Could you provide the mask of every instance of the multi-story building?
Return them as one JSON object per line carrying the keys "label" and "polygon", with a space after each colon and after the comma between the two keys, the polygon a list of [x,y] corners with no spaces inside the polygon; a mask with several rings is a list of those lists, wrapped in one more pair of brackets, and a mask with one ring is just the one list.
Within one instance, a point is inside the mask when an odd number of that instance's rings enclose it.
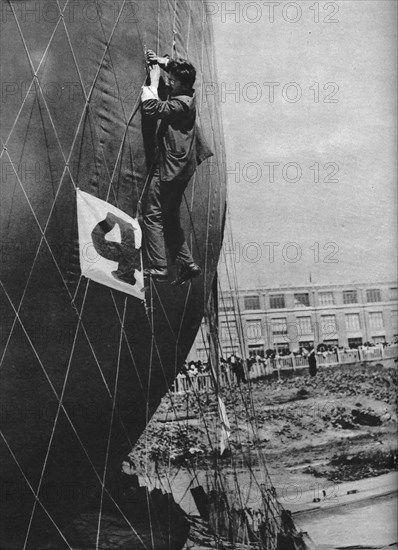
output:
{"label": "multi-story building", "polygon": [[[398,338],[398,314],[397,283],[377,283],[326,285],[311,284],[294,287],[272,287],[240,290],[236,293],[222,292],[219,297],[219,338],[224,357],[229,355],[234,351],[239,353],[243,344],[247,355],[268,349],[297,351],[302,347],[323,342],[345,347],[356,347],[367,342],[373,343],[392,342]],[[202,332],[198,336],[195,345],[196,357],[203,360],[207,357],[207,348],[203,342]]]}

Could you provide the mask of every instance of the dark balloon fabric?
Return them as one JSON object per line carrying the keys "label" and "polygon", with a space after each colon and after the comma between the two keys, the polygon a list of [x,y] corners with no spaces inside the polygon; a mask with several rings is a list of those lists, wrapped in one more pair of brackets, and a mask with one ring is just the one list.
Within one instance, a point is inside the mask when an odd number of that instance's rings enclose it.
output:
{"label": "dark balloon fabric", "polygon": [[[17,1],[1,0],[1,97],[0,156],[1,179],[0,204],[1,252],[0,316],[1,484],[0,548],[38,548],[42,540],[57,541],[52,548],[70,548],[64,528],[74,516],[97,501],[95,510],[100,511],[100,499],[117,510],[117,497],[110,488],[112,472],[120,468],[120,459],[135,444],[174,378],[192,344],[203,315],[215,273],[222,240],[226,190],[223,140],[219,107],[215,94],[205,94],[217,81],[210,19],[206,17],[205,3],[199,0],[43,0]],[[147,293],[146,308],[141,301],[80,277],[76,209],[76,188],[108,201],[135,218],[139,209],[148,172],[153,128],[144,127],[139,107],[140,90],[145,81],[144,46],[163,54],[171,52],[174,36],[177,56],[188,57],[198,70],[196,88],[199,125],[215,156],[201,164],[190,183],[182,207],[183,225],[195,259],[205,274],[191,285],[175,288],[160,282]]]}

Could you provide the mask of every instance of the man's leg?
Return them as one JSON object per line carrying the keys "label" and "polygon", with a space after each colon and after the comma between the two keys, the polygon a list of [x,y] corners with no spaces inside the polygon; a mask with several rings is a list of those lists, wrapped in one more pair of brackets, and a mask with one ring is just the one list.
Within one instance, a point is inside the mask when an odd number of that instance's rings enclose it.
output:
{"label": "man's leg", "polygon": [[156,169],[149,184],[145,204],[143,215],[143,219],[146,255],[149,268],[167,268],[167,260],[165,248],[163,225],[163,221],[159,172]]}
{"label": "man's leg", "polygon": [[163,215],[164,236],[167,248],[169,249],[171,259],[173,263],[178,262],[184,265],[189,265],[194,262],[189,248],[186,242],[185,237],[180,220],[180,208],[183,196],[187,183],[174,181],[170,182],[163,182],[161,185],[161,200]]}
{"label": "man's leg", "polygon": [[174,286],[178,286],[189,280],[199,276],[202,272],[200,268],[194,261],[189,248],[186,242],[183,230],[180,221],[180,207],[187,182],[181,182],[176,181],[172,182],[163,182],[161,185],[161,198],[163,214],[164,232],[166,243],[173,263],[177,262],[181,265],[176,279],[171,284]]}

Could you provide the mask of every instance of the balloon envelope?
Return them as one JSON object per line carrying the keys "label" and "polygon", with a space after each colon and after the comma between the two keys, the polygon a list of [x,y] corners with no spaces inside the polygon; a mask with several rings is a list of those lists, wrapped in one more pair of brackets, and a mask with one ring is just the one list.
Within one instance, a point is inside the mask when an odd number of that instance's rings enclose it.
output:
{"label": "balloon envelope", "polygon": [[[132,448],[173,381],[192,344],[204,312],[214,276],[221,244],[225,206],[225,183],[223,141],[219,109],[215,94],[205,94],[216,82],[211,25],[203,2],[187,0],[168,1],[62,0],[55,2],[1,0],[1,58],[2,70],[0,227],[2,251],[0,295],[1,336],[0,361],[1,437],[1,497],[0,548],[37,548],[42,540],[58,541],[53,548],[69,547],[64,528],[76,514],[95,503],[99,514],[101,496],[117,509],[117,496],[110,486],[112,473],[120,469],[121,457]],[[197,69],[198,122],[215,156],[201,165],[187,188],[181,211],[185,231],[194,256],[203,269],[203,276],[191,283],[175,289],[167,283],[151,285],[145,302],[81,277],[77,227],[76,188],[112,204],[133,218],[137,216],[147,177],[153,129],[143,126],[139,106],[140,91],[146,77],[144,47],[171,54],[174,39],[176,55],[189,58]]]}

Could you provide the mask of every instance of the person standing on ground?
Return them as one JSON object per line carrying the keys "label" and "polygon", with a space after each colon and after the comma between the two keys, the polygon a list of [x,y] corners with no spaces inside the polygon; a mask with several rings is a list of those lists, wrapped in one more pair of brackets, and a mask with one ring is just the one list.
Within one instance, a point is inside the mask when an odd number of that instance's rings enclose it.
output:
{"label": "person standing on ground", "polygon": [[309,373],[311,377],[315,377],[317,372],[317,363],[316,359],[315,350],[313,346],[310,349],[307,357],[309,366]]}
{"label": "person standing on ground", "polygon": [[[143,273],[157,280],[166,280],[168,276],[166,246],[169,251],[172,263],[179,264],[179,272],[172,285],[178,286],[188,280],[201,275],[201,269],[194,261],[183,232],[180,221],[180,207],[185,190],[198,165],[213,154],[204,141],[196,122],[196,99],[193,87],[196,76],[196,70],[190,62],[184,59],[171,60],[166,57],[160,58],[150,49],[147,54],[150,85],[143,87],[141,98],[141,108],[144,117],[152,117],[159,121],[156,138],[157,146],[156,158],[150,178],[143,217],[146,254],[148,266]],[[161,73],[160,67],[169,74],[169,98],[165,101],[160,100],[158,90]]]}

